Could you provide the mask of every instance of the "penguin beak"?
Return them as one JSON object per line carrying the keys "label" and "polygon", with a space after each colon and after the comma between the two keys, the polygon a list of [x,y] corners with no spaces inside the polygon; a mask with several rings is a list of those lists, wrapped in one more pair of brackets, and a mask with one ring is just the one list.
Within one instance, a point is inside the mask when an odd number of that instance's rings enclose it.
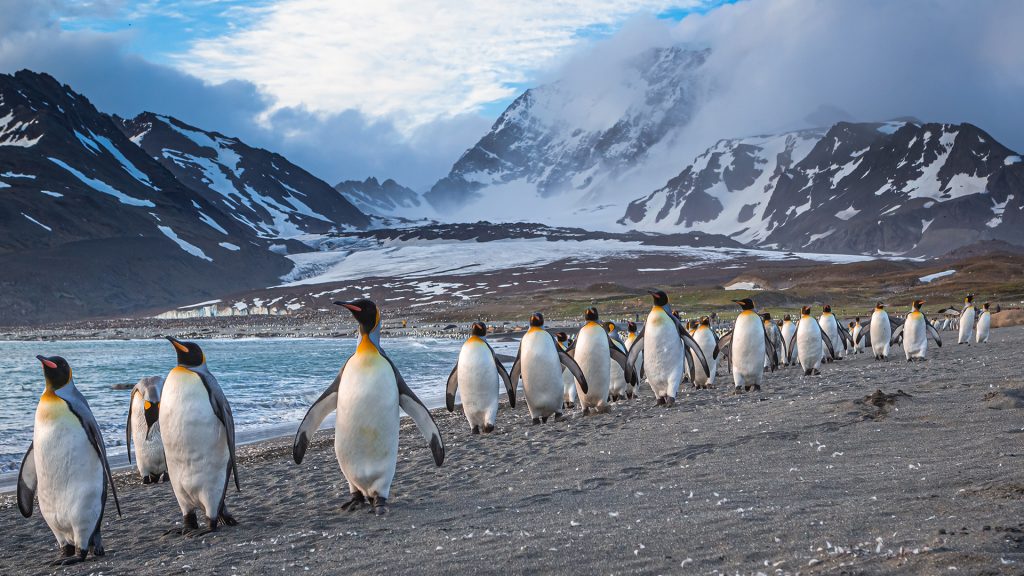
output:
{"label": "penguin beak", "polygon": [[174,347],[178,352],[184,353],[188,353],[188,348],[178,340],[170,336],[165,337]]}
{"label": "penguin beak", "polygon": [[41,355],[37,355],[37,359],[41,362],[44,367],[51,369],[57,369],[57,365],[53,362],[45,357]]}
{"label": "penguin beak", "polygon": [[351,303],[347,302],[336,301],[335,304],[343,307],[347,309],[352,312],[357,313],[362,311],[362,308]]}
{"label": "penguin beak", "polygon": [[148,440],[153,425],[158,421],[159,409],[159,403],[151,403],[147,401],[144,404],[144,414],[147,426],[147,430],[146,439]]}

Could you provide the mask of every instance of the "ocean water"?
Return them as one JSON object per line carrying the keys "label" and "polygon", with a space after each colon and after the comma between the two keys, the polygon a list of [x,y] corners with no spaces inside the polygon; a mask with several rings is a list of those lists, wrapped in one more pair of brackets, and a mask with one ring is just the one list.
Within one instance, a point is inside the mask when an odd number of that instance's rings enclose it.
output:
{"label": "ocean water", "polygon": [[[135,384],[141,377],[155,375],[165,376],[176,363],[175,351],[166,340],[115,341],[0,342],[0,476],[16,471],[31,440],[35,409],[45,383],[37,354],[64,356],[71,366],[76,384],[88,400],[100,426],[112,461],[121,461],[125,452],[125,431],[130,390],[113,390],[112,384]],[[241,340],[198,340],[205,353],[209,367],[217,378],[231,404],[239,438],[260,438],[270,431],[291,434],[311,404],[332,381],[357,344],[354,339],[249,339]],[[462,340],[413,338],[384,339],[381,343],[409,385],[429,408],[443,406],[446,378],[456,361]]]}

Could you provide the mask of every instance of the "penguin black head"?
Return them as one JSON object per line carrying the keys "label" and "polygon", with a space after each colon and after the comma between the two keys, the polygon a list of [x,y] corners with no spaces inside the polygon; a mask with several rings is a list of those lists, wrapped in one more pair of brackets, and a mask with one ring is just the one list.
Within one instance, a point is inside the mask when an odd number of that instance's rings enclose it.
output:
{"label": "penguin black head", "polygon": [[754,306],[754,302],[749,298],[745,298],[741,300],[734,300],[733,302],[739,305],[743,311],[749,310],[753,310]]}
{"label": "penguin black head", "polygon": [[710,317],[706,316],[704,316],[700,321],[699,325],[702,326],[706,327],[710,327],[711,323],[710,321]]}
{"label": "penguin black head", "polygon": [[584,316],[585,320],[589,322],[598,322],[599,318],[598,310],[594,307],[590,307],[585,311]]}
{"label": "penguin black head", "polygon": [[530,326],[539,328],[544,326],[544,317],[542,313],[538,312],[534,312],[531,317],[529,322]]}
{"label": "penguin black head", "polygon": [[636,323],[632,321],[628,321],[627,324],[627,332],[632,333],[636,333],[637,331],[637,327]]}
{"label": "penguin black head", "polygon": [[828,304],[827,304],[823,306],[823,312],[826,313],[831,313],[832,311],[831,306]]}
{"label": "penguin black head", "polygon": [[564,332],[560,332],[556,333],[556,338],[558,342],[563,343],[568,341],[568,334]]}
{"label": "penguin black head", "polygon": [[344,307],[350,311],[359,324],[361,333],[371,334],[377,327],[380,321],[380,316],[379,311],[376,305],[373,301],[366,299],[361,299],[347,302],[343,301],[336,301],[335,304]]}
{"label": "penguin black head", "polygon": [[985,302],[983,305],[984,310],[989,310],[990,306],[990,304],[989,302]]}
{"label": "penguin black head", "polygon": [[471,333],[473,336],[482,337],[486,336],[487,332],[487,327],[485,323],[477,321],[472,326]]}
{"label": "penguin black head", "polygon": [[199,345],[193,342],[182,342],[170,336],[166,336],[167,340],[173,345],[177,354],[178,365],[189,367],[197,367],[205,364],[205,356]]}
{"label": "penguin black head", "polygon": [[804,316],[809,316],[811,313],[811,307],[809,306],[803,306],[801,309],[801,315]]}
{"label": "penguin black head", "polygon": [[618,328],[616,324],[611,321],[607,321],[603,323],[605,327],[608,332],[611,333],[615,332]]}
{"label": "penguin black head", "polygon": [[789,314],[785,314],[783,318],[784,321],[791,321],[791,315]]}
{"label": "penguin black head", "polygon": [[855,327],[857,323],[853,321],[848,322],[848,326],[851,330]]}
{"label": "penguin black head", "polygon": [[767,321],[771,321],[772,318],[770,313],[766,312],[761,315],[764,320]]}
{"label": "penguin black head", "polygon": [[920,299],[916,300],[914,300],[913,305],[913,310],[918,311],[920,311],[922,305],[927,301]]}
{"label": "penguin black head", "polygon": [[854,323],[858,324],[860,323],[860,319],[859,317],[855,317]]}
{"label": "penguin black head", "polygon": [[880,311],[885,309],[885,304],[881,302],[877,302],[876,305],[875,309]]}
{"label": "penguin black head", "polygon": [[72,375],[71,369],[67,361],[63,358],[59,356],[45,357],[37,354],[37,358],[42,364],[47,387],[54,390],[58,390],[66,385],[71,381]]}
{"label": "penguin black head", "polygon": [[972,293],[971,293],[966,296],[965,301],[967,303],[972,303],[974,300],[975,295]]}
{"label": "penguin black head", "polygon": [[653,298],[654,305],[659,306],[666,306],[668,303],[668,296],[664,291],[660,290],[656,290],[652,291],[647,291]]}

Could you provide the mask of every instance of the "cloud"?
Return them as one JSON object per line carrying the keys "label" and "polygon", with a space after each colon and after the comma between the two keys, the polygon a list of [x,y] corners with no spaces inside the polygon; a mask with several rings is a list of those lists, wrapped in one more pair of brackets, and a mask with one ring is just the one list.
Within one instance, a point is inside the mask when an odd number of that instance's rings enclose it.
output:
{"label": "cloud", "polygon": [[710,87],[698,113],[685,132],[685,140],[704,146],[714,139],[776,131],[806,125],[805,117],[824,106],[839,109],[864,122],[909,115],[928,121],[975,123],[1011,147],[1024,150],[1024,111],[1018,103],[1024,100],[1024,39],[1015,23],[1024,22],[1024,4],[1011,0],[961,3],[926,0],[837,2],[826,0],[780,0],[770,2],[750,1],[722,7],[707,14],[687,17],[672,30],[676,41],[713,48],[705,70]]}
{"label": "cloud", "polygon": [[422,0],[414,3],[403,0],[286,0],[256,10],[246,28],[219,37],[197,40],[190,50],[174,59],[179,67],[212,83],[235,79],[252,82],[274,99],[274,107],[301,107],[320,114],[356,110],[371,118],[397,118],[403,127],[415,127],[440,118],[475,112],[487,103],[512,97],[519,91],[516,86],[531,79],[531,74],[550,65],[568,48],[579,44],[588,31],[611,29],[633,14],[658,12],[671,7],[698,7],[718,3],[707,0],[524,0],[517,2]]}

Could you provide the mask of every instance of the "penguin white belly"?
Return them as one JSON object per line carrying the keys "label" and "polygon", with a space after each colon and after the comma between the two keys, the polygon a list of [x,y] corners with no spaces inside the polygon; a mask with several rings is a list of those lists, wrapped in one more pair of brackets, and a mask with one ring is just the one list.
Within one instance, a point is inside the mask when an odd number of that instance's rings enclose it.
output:
{"label": "penguin white belly", "polygon": [[463,409],[470,426],[478,426],[482,428],[487,424],[494,425],[498,406],[498,375],[491,351],[481,339],[467,341],[461,350],[458,362],[458,379]]}
{"label": "penguin white belly", "polygon": [[903,342],[905,354],[907,359],[926,358],[927,352],[927,330],[924,319],[922,314],[918,312],[912,312],[907,318],[904,328],[904,338]]}
{"label": "penguin white belly", "polygon": [[737,388],[759,385],[763,377],[764,370],[765,346],[764,330],[761,317],[751,311],[744,311],[737,317],[732,338],[732,362],[734,383]]}
{"label": "penguin white belly", "polygon": [[785,346],[788,351],[788,357],[784,359],[786,364],[793,364],[797,358],[796,349],[798,345],[793,339],[793,336],[796,331],[796,324],[792,322],[785,322],[781,329],[783,339]]}
{"label": "penguin white belly", "polygon": [[975,316],[975,312],[972,304],[965,309],[960,318],[960,322],[958,344],[970,343],[971,338],[974,326]]}
{"label": "penguin white belly", "polygon": [[[838,359],[843,357],[843,347],[839,336],[837,322],[832,314],[823,315],[819,318],[818,322],[821,329],[829,339],[831,344],[836,358]],[[823,350],[822,354],[824,359],[826,352]]]}
{"label": "penguin white belly", "polygon": [[980,316],[978,320],[976,334],[976,343],[987,343],[990,336],[991,312],[985,311]]}
{"label": "penguin white belly", "polygon": [[160,409],[161,435],[164,447],[165,459],[173,490],[183,514],[187,514],[201,507],[209,518],[216,518],[225,493],[230,457],[224,426],[214,413],[206,388],[198,374],[177,366],[169,374],[164,385]]}
{"label": "penguin white belly", "polygon": [[41,513],[61,546],[71,544],[85,550],[102,514],[104,478],[102,464],[80,422],[63,401],[55,396],[44,395],[37,409],[33,437],[33,455],[36,469],[37,485],[36,492]]}
{"label": "penguin white belly", "polygon": [[576,388],[576,382],[574,377],[571,372],[563,367],[562,372],[563,398],[563,402],[575,404],[578,400]]}
{"label": "penguin white belly", "polygon": [[698,386],[708,386],[713,385],[717,370],[717,359],[713,358],[713,353],[716,343],[712,332],[709,328],[703,327],[699,327],[695,333],[694,338],[704,355],[708,364],[710,374],[705,374],[695,351],[690,353],[691,357],[690,360],[695,367],[695,380],[694,384]]}
{"label": "penguin white belly", "polygon": [[555,344],[548,333],[538,328],[529,330],[523,338],[521,346],[520,367],[525,397],[532,418],[545,418],[561,412],[563,400],[561,366]]}
{"label": "penguin white belly", "polygon": [[644,343],[643,354],[645,375],[652,390],[657,398],[676,397],[685,372],[684,349],[677,327],[668,314],[659,308],[649,314],[644,330]]}
{"label": "penguin white belly", "polygon": [[342,472],[349,484],[369,498],[379,497],[388,498],[397,463],[400,412],[398,388],[393,369],[387,359],[374,352],[356,352],[346,367],[339,383],[335,443],[335,451]]}
{"label": "penguin white belly", "polygon": [[585,394],[578,390],[580,402],[583,408],[602,408],[606,406],[610,385],[610,353],[608,339],[603,327],[595,323],[587,323],[579,332],[575,347],[574,357],[588,383],[588,390]]}
{"label": "penguin white belly", "polygon": [[625,379],[625,375],[621,366],[616,362],[610,362],[609,385],[609,392],[614,396],[618,398],[624,399],[629,391],[629,386]]}
{"label": "penguin white belly", "polygon": [[160,475],[167,471],[159,421],[155,422],[149,432],[149,436],[147,440],[147,426],[144,411],[144,400],[141,394],[135,393],[132,398],[132,438],[134,445],[137,469],[143,477],[151,475]]}
{"label": "penguin white belly", "polygon": [[862,328],[858,323],[854,328],[851,336],[854,341],[853,353],[860,353],[863,349],[863,345],[859,338]]}
{"label": "penguin white belly", "polygon": [[890,350],[890,343],[892,328],[887,313],[875,311],[872,315],[870,327],[870,334],[873,352],[876,358],[887,358]]}
{"label": "penguin white belly", "polygon": [[821,336],[820,327],[813,325],[817,322],[812,318],[808,317],[800,319],[800,326],[797,333],[798,356],[801,367],[804,371],[808,375],[814,371],[819,370],[822,362],[823,355],[827,354]]}

